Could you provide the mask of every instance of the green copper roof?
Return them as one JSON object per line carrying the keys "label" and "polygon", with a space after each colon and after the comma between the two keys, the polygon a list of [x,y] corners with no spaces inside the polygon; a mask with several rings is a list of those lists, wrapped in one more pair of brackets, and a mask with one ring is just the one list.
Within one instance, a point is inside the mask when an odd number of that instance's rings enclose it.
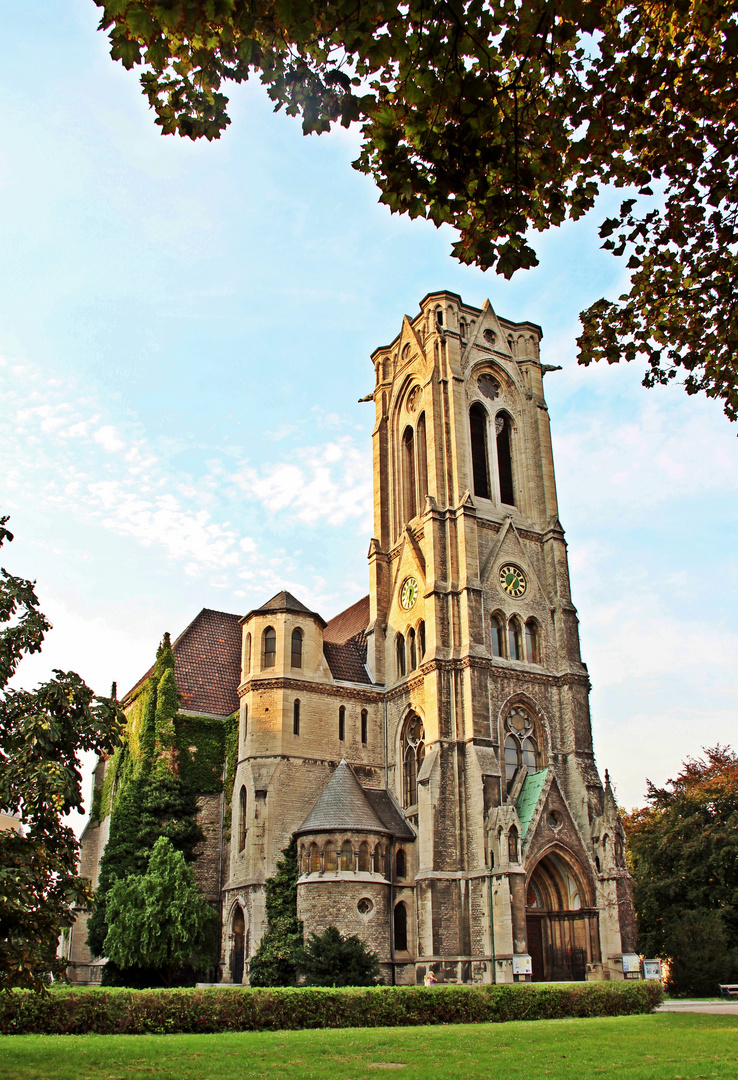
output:
{"label": "green copper roof", "polygon": [[516,808],[521,825],[522,833],[521,839],[525,838],[530,823],[548,774],[548,768],[528,773],[522,787]]}

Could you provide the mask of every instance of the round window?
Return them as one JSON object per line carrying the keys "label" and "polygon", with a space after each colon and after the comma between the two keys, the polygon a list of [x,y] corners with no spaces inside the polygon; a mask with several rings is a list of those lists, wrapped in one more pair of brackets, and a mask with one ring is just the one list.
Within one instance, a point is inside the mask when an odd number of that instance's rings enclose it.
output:
{"label": "round window", "polygon": [[360,914],[364,916],[368,916],[372,912],[374,905],[371,899],[365,897],[358,900],[357,908]]}

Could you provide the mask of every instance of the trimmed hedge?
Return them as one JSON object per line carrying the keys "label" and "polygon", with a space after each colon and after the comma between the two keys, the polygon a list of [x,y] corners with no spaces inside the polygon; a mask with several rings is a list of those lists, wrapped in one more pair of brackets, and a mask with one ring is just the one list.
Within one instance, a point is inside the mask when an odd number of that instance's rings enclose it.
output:
{"label": "trimmed hedge", "polygon": [[214,1033],[228,1031],[425,1025],[612,1016],[651,1012],[662,999],[661,983],[619,982],[615,983],[420,987],[385,987],[345,989],[310,988],[240,989],[165,989],[152,991],[55,989],[44,995],[26,991],[13,991],[0,994],[0,1032],[4,1034],[73,1034]]}

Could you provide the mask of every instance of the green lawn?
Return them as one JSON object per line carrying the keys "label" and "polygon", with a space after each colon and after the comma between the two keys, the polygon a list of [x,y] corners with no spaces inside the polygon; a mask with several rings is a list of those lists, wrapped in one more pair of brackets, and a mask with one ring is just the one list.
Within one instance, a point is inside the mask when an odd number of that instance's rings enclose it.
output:
{"label": "green lawn", "polygon": [[367,1080],[388,1074],[442,1080],[499,1077],[503,1080],[580,1080],[616,1072],[619,1080],[734,1080],[738,1074],[738,1017],[691,1014],[660,1014],[647,1016],[484,1025],[197,1035],[93,1036],[0,1036],[0,1077],[15,1080],[138,1080],[238,1080],[267,1077],[282,1080],[317,1077],[333,1080]]}

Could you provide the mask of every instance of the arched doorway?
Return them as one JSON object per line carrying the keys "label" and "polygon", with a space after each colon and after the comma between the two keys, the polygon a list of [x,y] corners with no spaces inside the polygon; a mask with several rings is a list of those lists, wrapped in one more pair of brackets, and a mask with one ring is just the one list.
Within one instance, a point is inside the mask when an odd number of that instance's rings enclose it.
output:
{"label": "arched doorway", "polygon": [[526,916],[528,947],[532,960],[532,981],[565,981],[585,979],[588,964],[600,962],[598,913],[590,887],[582,870],[569,854],[555,849],[544,855],[535,867],[529,879],[526,890]]}
{"label": "arched doorway", "polygon": [[233,984],[241,984],[243,980],[245,952],[245,921],[242,909],[237,905],[232,924],[233,944],[231,958],[231,971]]}

